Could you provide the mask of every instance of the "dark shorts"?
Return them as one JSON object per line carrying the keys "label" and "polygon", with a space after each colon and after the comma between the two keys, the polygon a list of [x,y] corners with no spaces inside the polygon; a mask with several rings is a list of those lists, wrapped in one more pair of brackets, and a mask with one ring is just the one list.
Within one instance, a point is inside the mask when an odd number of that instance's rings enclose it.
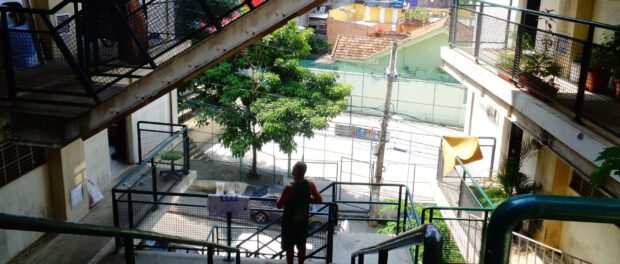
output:
{"label": "dark shorts", "polygon": [[282,250],[292,250],[295,245],[298,249],[305,248],[307,237],[308,232],[307,223],[303,224],[299,223],[301,224],[295,225],[282,225],[282,240],[281,246]]}

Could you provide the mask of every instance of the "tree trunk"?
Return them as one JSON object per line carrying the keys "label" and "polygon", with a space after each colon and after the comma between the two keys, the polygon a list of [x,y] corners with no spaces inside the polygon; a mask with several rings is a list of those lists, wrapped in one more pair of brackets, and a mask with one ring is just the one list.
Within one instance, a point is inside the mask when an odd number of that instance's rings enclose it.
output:
{"label": "tree trunk", "polygon": [[250,175],[253,176],[257,176],[257,150],[255,146],[252,146],[253,158],[251,171]]}

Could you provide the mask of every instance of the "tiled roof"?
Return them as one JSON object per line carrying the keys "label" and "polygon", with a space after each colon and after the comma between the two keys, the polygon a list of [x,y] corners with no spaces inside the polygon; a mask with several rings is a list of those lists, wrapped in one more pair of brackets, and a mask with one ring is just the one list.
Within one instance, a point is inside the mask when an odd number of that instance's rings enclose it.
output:
{"label": "tiled roof", "polygon": [[357,36],[344,36],[340,35],[334,45],[332,54],[333,58],[360,59],[366,58],[376,53],[387,49],[391,47],[391,43],[395,40],[388,38],[369,37]]}
{"label": "tiled roof", "polygon": [[[333,47],[332,57],[336,59],[364,59],[390,48],[393,42],[397,40],[393,38],[381,37],[347,36],[339,35]],[[398,40],[399,44],[400,43],[415,39],[443,27],[447,27],[448,18],[443,19],[416,30],[409,32],[409,38]]]}

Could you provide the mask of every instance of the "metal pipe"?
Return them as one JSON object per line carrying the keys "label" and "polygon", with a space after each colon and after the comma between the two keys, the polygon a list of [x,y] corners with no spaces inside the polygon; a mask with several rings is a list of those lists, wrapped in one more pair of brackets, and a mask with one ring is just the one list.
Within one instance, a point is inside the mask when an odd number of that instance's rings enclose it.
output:
{"label": "metal pipe", "polygon": [[511,198],[497,207],[491,216],[487,231],[485,256],[484,263],[488,264],[503,263],[508,263],[511,243],[512,232],[518,223],[528,219],[539,219],[584,222],[609,223],[620,224],[620,200],[616,199],[603,199],[579,197],[552,196],[530,195],[523,195]]}

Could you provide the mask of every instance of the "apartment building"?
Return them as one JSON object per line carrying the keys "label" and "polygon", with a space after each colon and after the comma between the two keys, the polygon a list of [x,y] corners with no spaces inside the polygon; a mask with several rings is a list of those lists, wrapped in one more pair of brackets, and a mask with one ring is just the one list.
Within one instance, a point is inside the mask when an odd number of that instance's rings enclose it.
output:
{"label": "apartment building", "polygon": [[[533,138],[541,147],[530,153],[523,163],[521,170],[539,187],[538,193],[565,196],[618,197],[620,179],[610,177],[598,188],[590,184],[589,176],[594,167],[600,165],[597,155],[607,147],[619,146],[620,138],[619,121],[620,105],[609,72],[598,85],[592,83],[592,73],[602,59],[598,54],[614,48],[604,43],[618,33],[619,16],[613,15],[620,12],[620,3],[616,1],[571,1],[530,0],[526,1],[461,1],[452,11],[450,46],[442,48],[443,68],[466,86],[470,92],[465,131],[473,135],[497,137],[500,147],[496,160],[501,161],[513,155],[519,155],[523,142]],[[585,224],[570,222],[546,221],[535,237],[539,241],[593,263],[614,263],[620,256],[615,248],[620,244],[620,229],[616,225]],[[606,61],[602,68],[613,69],[617,62]],[[614,51],[609,51],[608,56],[613,56]]]}

